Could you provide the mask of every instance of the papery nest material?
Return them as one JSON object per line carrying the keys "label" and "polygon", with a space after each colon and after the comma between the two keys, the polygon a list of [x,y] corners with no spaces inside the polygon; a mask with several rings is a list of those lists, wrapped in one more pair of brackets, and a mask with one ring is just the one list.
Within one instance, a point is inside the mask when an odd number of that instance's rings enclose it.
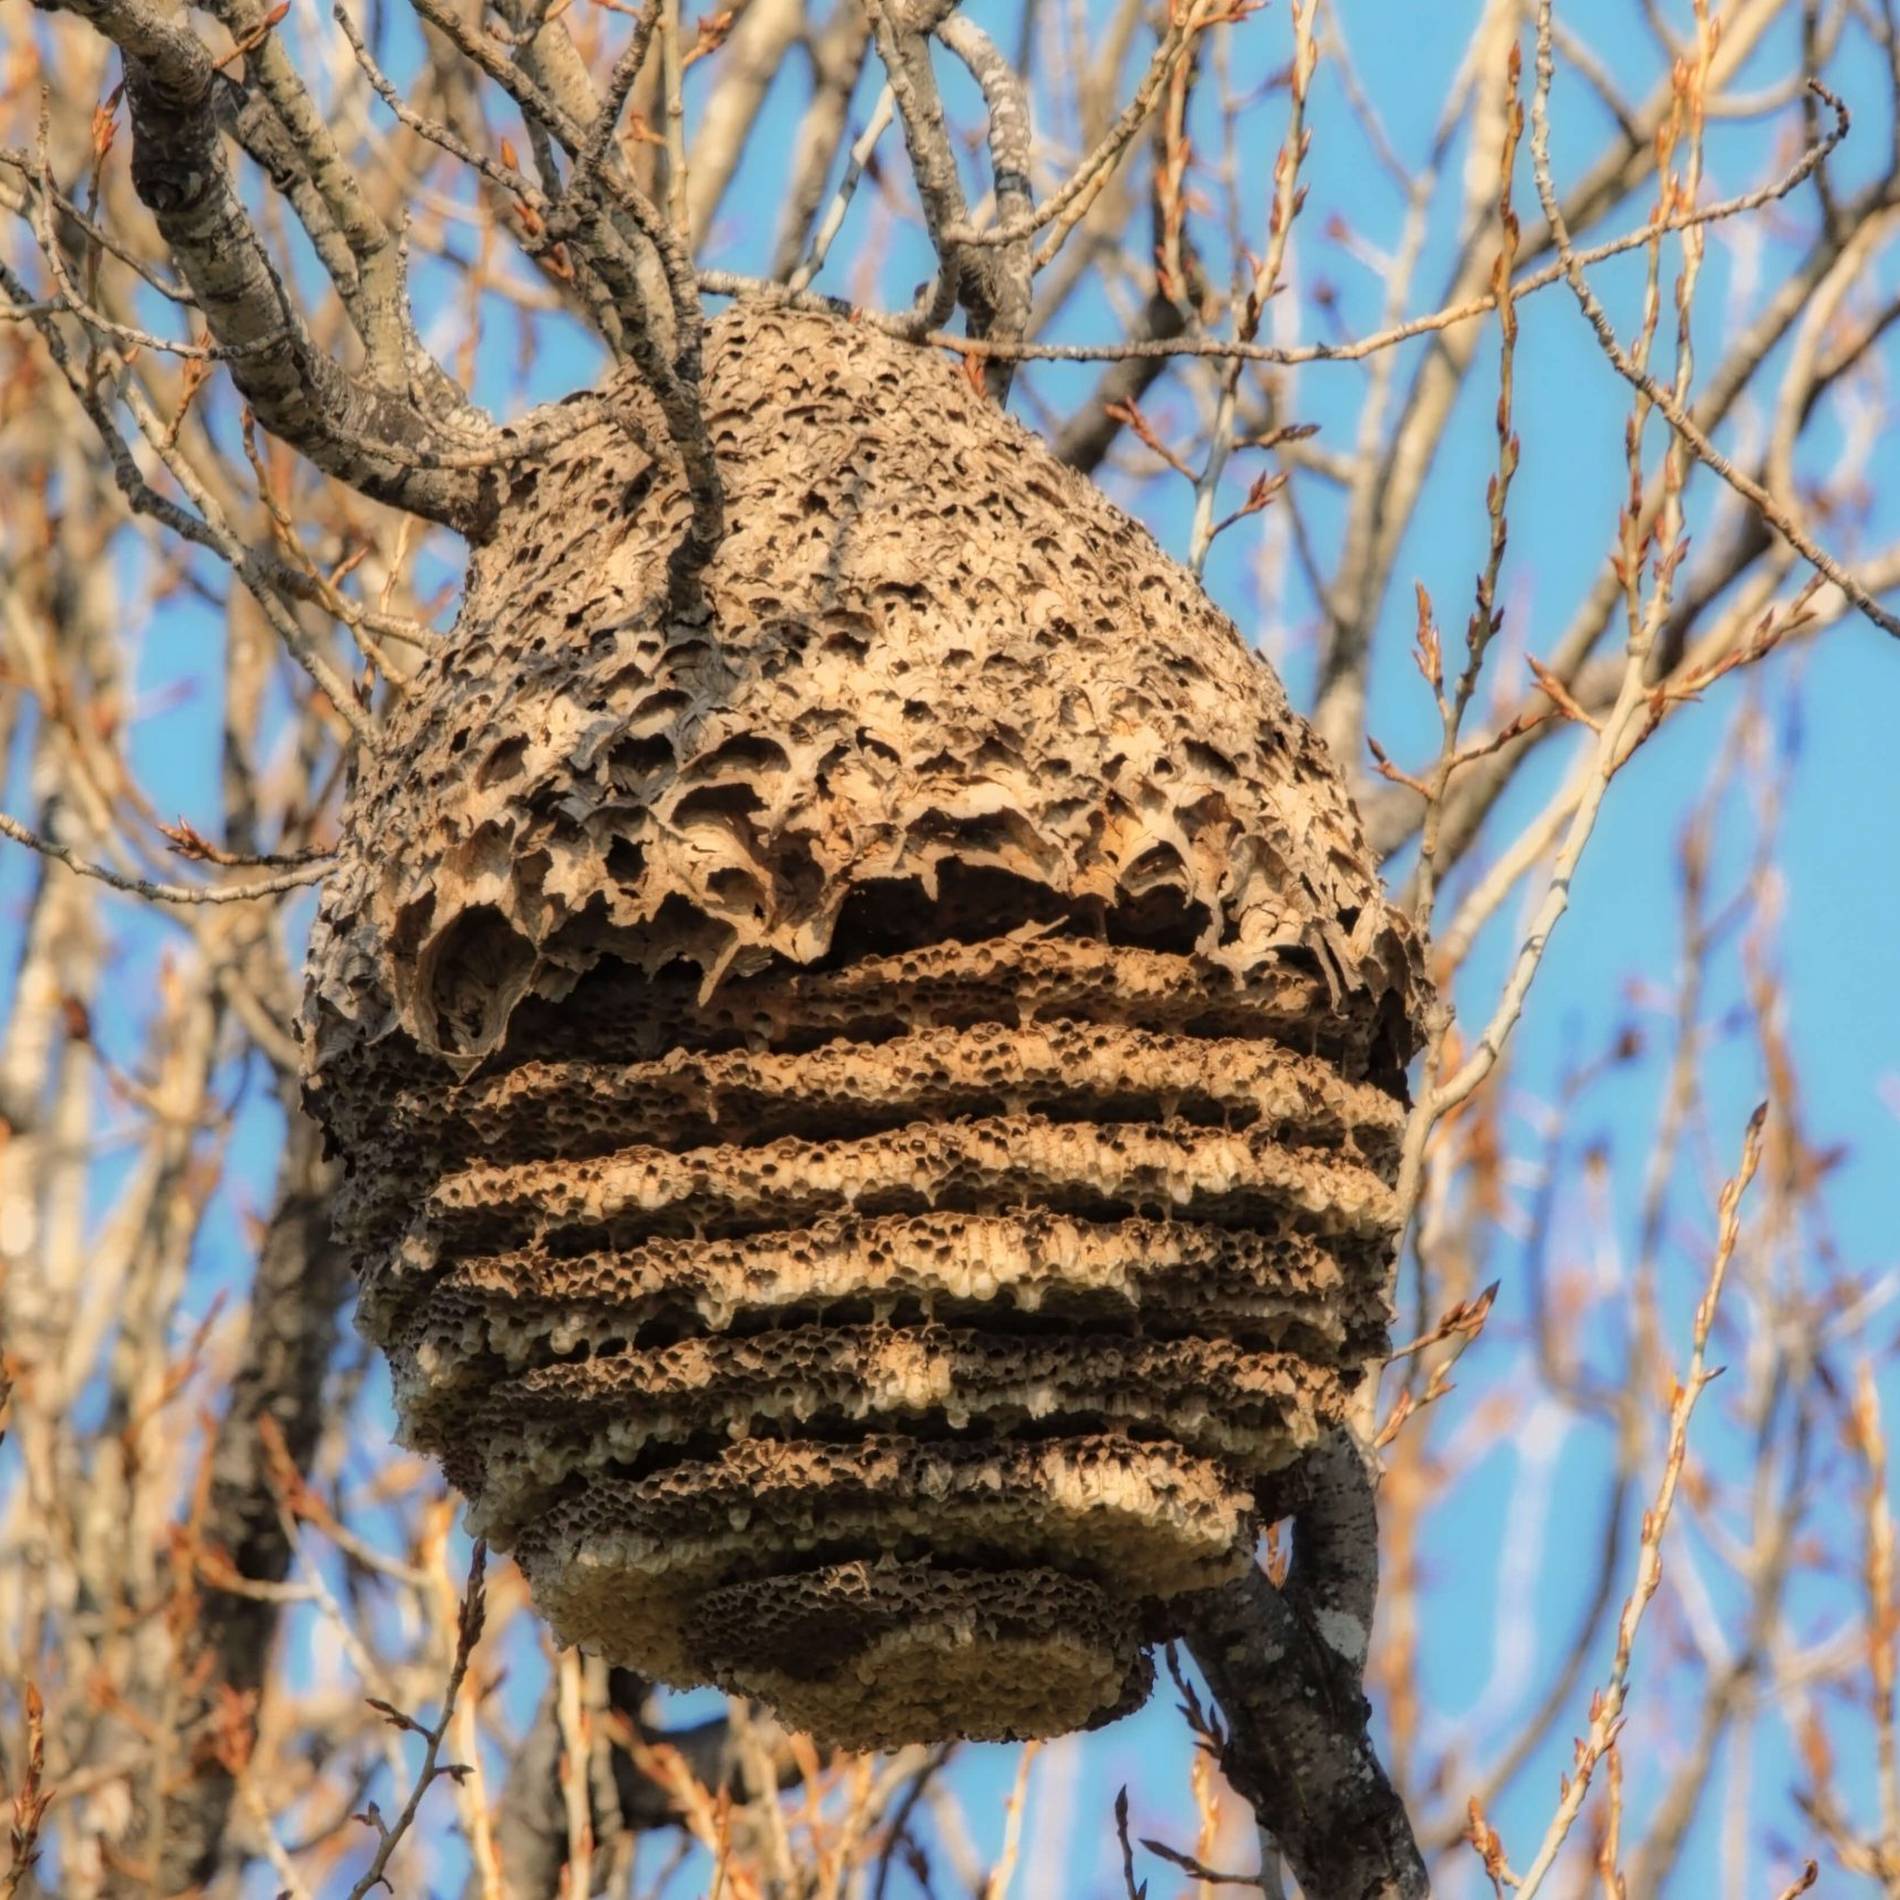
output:
{"label": "papery nest material", "polygon": [[516,1553],[556,1634],[660,1680],[754,1693],[829,1742],[859,1746],[1064,1732],[1133,1705],[1172,1599],[1251,1563],[1263,1485],[1340,1418],[1383,1339],[1403,1082],[1425,996],[1416,939],[1387,902],[1334,768],[1265,665],[1151,538],[937,358],[839,318],[754,307],[710,326],[702,397],[728,500],[725,538],[684,586],[675,562],[690,500],[643,393],[516,479],[501,532],[474,555],[460,625],[399,701],[354,790],[310,954],[308,1099],[349,1161],[341,1219],[358,1257],[364,1326],[391,1354],[406,1437],[442,1458],[489,1538]]}

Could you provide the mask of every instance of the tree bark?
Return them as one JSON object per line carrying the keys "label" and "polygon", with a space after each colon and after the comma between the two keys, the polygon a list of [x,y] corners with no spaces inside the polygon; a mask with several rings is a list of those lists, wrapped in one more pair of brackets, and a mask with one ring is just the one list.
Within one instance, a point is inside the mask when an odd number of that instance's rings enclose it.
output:
{"label": "tree bark", "polygon": [[1421,1900],[1431,1888],[1406,1810],[1379,1762],[1369,1735],[1370,1708],[1360,1685],[1376,1587],[1377,1541],[1370,1477],[1357,1449],[1341,1434],[1304,1459],[1288,1489],[1294,1501],[1295,1555],[1285,1587],[1277,1589],[1257,1566],[1232,1585],[1188,1599],[1189,1646],[1226,1720],[1221,1766],[1313,1900]]}
{"label": "tree bark", "polygon": [[[245,1579],[282,1582],[291,1562],[260,1426],[265,1417],[276,1421],[293,1462],[305,1467],[316,1450],[324,1421],[323,1390],[349,1285],[345,1256],[330,1237],[330,1207],[339,1169],[322,1155],[321,1134],[302,1114],[293,1114],[286,1140],[274,1213],[259,1253],[244,1354],[212,1452],[212,1483],[201,1534]],[[169,1894],[210,1881],[220,1862],[234,1789],[231,1776],[208,1757],[168,1805],[159,1891]],[[279,1605],[230,1593],[202,1621],[212,1666],[197,1702],[207,1711],[223,1693],[252,1698],[262,1689],[272,1661]]]}

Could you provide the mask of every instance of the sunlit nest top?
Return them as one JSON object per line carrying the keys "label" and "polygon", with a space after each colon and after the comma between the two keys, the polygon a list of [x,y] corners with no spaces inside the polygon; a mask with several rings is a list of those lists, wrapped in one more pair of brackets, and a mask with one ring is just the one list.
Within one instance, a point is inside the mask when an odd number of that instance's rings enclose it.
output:
{"label": "sunlit nest top", "polygon": [[690,506],[658,418],[586,432],[516,479],[500,533],[475,556],[459,628],[395,706],[381,751],[363,764],[312,947],[306,1017],[310,1098],[350,1165],[343,1217],[360,1264],[363,1324],[390,1352],[406,1437],[440,1457],[480,1529],[517,1556],[558,1636],[675,1685],[710,1681],[767,1699],[791,1723],[843,1744],[1060,1733],[1138,1701],[1173,1596],[1222,1581],[1250,1559],[1260,1486],[1340,1414],[1382,1337],[1402,1081],[1422,997],[1416,942],[1388,905],[1331,764],[1266,667],[1152,539],[934,356],[828,317],[752,310],[711,326],[703,397],[726,488],[728,531],[692,588],[667,573]]}

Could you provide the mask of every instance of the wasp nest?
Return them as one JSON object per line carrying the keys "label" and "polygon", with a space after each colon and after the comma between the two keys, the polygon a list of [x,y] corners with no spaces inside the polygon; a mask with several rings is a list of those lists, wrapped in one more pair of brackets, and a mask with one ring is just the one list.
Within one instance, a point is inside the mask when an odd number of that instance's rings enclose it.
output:
{"label": "wasp nest", "polygon": [[711,1681],[770,1700],[789,1722],[844,1744],[1059,1733],[1138,1701],[1170,1597],[1221,1582],[1251,1560],[1260,1486],[1339,1416],[1382,1337],[1403,1082],[1420,992],[1416,944],[1388,906],[1332,766],[1265,666],[1149,537],[936,358],[830,317],[751,309],[710,327],[703,401],[726,489],[728,532],[697,576],[668,567],[690,513],[678,468],[642,395],[514,479],[498,535],[474,555],[460,627],[395,706],[380,753],[363,764],[314,940],[307,1016],[310,1098],[349,1162],[343,1219],[360,1263],[363,1324],[389,1352],[406,1438],[441,1458],[482,1532],[515,1553],[557,1635],[674,1685]]}

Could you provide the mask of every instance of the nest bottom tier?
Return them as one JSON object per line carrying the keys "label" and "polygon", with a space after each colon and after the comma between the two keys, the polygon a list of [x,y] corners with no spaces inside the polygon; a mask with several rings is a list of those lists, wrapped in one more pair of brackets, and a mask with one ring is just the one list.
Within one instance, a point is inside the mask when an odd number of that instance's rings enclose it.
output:
{"label": "nest bottom tier", "polygon": [[[1010,945],[937,947],[941,983],[894,957],[883,988],[908,1008],[856,1019],[836,1002],[867,970],[783,975],[727,986],[724,1021],[682,1004],[660,1050],[602,998],[595,1047],[525,1046],[457,1090],[399,1095],[408,1141],[403,1177],[358,1189],[363,1220],[389,1230],[364,1284],[364,1322],[390,1353],[405,1433],[470,1497],[472,1525],[515,1553],[556,1636],[673,1685],[711,1682],[768,1701],[789,1724],[846,1747],[1059,1734],[1122,1714],[1147,1692],[1146,1646],[1172,1631],[1170,1601],[1229,1579],[1251,1560],[1261,1486],[1338,1419],[1381,1340],[1399,1105],[1324,1041],[1291,1048],[1284,995],[1259,998],[1180,959],[1079,944],[1061,982],[993,982]],[[957,983],[955,962],[982,958],[986,984]],[[1198,986],[1217,1001],[1201,1016],[1178,1004]]]}

